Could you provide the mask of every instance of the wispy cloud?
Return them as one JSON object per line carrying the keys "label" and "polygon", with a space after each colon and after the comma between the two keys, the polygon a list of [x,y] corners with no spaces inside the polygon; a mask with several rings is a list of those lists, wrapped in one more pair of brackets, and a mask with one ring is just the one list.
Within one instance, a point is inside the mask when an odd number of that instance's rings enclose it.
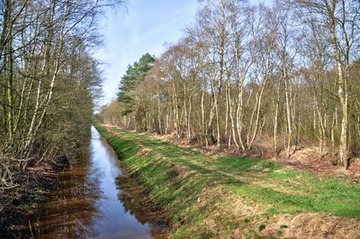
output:
{"label": "wispy cloud", "polygon": [[[182,25],[184,19],[190,18],[192,19],[196,12],[197,8],[197,3],[198,2],[194,1],[184,7],[171,12],[165,16],[158,18],[160,21],[155,24],[152,28],[148,29],[144,29],[141,23],[136,19],[132,17],[133,21],[132,26],[134,29],[132,33],[132,37],[128,44],[121,48],[121,51],[125,51],[136,46],[141,43],[147,41],[153,37],[158,35],[160,33],[177,31],[181,31],[180,27],[185,27],[185,25]],[[161,44],[169,39],[159,39],[157,36],[156,39],[162,41]],[[142,29],[142,31],[138,30]]]}

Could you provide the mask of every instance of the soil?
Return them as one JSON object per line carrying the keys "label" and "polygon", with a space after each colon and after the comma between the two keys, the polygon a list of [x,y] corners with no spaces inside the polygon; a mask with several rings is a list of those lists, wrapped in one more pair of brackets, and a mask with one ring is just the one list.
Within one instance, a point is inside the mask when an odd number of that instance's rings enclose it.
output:
{"label": "soil", "polygon": [[66,157],[57,157],[54,161],[48,162],[44,162],[37,166],[28,167],[25,171],[20,172],[14,175],[14,182],[20,186],[10,189],[0,189],[0,232],[1,238],[20,238],[22,229],[20,225],[27,225],[28,221],[34,217],[34,213],[45,199],[50,189],[56,184],[58,176],[64,169],[69,167],[69,162]]}

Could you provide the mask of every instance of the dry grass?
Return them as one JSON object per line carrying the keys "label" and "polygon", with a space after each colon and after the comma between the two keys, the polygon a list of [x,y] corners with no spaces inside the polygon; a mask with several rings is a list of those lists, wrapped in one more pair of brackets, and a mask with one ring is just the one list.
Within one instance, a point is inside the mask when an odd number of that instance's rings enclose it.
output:
{"label": "dry grass", "polygon": [[268,235],[277,235],[282,238],[301,238],[308,239],[306,238],[329,239],[339,239],[343,238],[350,239],[356,239],[360,238],[360,219],[356,218],[347,218],[332,216],[328,214],[314,213],[303,213],[299,214],[293,215],[286,214],[278,215],[270,219],[265,228],[260,234],[265,237]]}

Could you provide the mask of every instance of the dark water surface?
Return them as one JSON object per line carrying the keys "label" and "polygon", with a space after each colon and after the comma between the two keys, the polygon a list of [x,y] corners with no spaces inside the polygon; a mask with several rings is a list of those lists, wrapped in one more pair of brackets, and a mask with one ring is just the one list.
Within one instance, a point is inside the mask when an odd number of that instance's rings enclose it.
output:
{"label": "dark water surface", "polygon": [[29,223],[28,227],[32,229],[27,233],[36,238],[105,238],[109,239],[116,238],[159,238],[163,237],[164,227],[161,222],[154,222],[154,216],[147,215],[151,207],[142,193],[139,193],[139,185],[134,184],[133,179],[128,177],[122,172],[115,154],[113,150],[99,134],[94,127],[92,129],[92,137],[90,147],[90,160],[73,166],[71,170],[66,171],[62,174],[57,187],[53,189],[48,201],[39,212],[36,220]]}

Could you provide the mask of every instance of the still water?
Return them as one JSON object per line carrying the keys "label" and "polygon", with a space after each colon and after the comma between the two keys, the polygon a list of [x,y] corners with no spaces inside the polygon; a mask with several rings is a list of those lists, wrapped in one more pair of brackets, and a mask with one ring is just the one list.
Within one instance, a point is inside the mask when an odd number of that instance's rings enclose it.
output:
{"label": "still water", "polygon": [[93,127],[90,148],[89,162],[84,162],[73,165],[72,169],[65,171],[62,175],[57,186],[52,192],[47,203],[45,203],[39,212],[36,220],[29,224],[31,237],[40,238],[104,238],[108,239],[117,238],[162,238],[165,230],[164,223],[159,219],[140,188],[132,178],[127,177],[121,168],[113,150]]}

